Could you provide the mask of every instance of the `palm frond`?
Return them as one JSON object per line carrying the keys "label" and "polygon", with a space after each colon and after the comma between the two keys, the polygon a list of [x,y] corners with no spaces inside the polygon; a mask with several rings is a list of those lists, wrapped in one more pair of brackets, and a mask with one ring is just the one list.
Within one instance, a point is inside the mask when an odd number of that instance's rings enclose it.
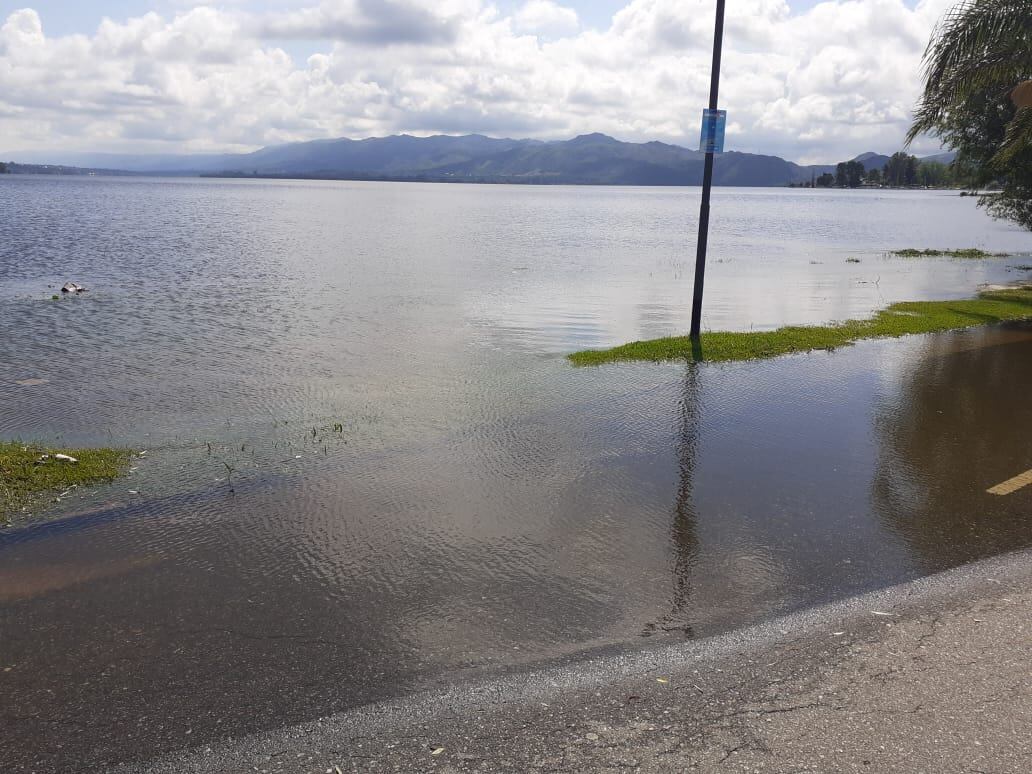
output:
{"label": "palm frond", "polygon": [[915,111],[914,122],[905,139],[908,145],[920,134],[934,131],[945,122],[950,113],[975,93],[998,91],[1001,95],[1017,83],[1032,76],[1032,3],[1028,0],[963,0],[946,13],[935,29],[924,54],[923,65],[924,89]]}
{"label": "palm frond", "polygon": [[993,166],[1002,169],[1012,161],[1018,153],[1032,146],[1032,107],[1026,107],[1019,110],[1013,119],[1008,123],[1004,140],[999,150],[992,160]]}

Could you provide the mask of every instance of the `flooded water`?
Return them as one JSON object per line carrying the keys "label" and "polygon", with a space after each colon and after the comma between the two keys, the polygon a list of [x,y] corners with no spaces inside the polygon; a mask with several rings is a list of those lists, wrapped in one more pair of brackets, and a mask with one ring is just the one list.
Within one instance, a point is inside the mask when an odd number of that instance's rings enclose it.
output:
{"label": "flooded water", "polygon": [[[146,451],[127,480],[59,502],[52,521],[0,531],[0,697],[5,727],[0,757],[14,771],[61,765],[89,769],[313,717],[446,680],[617,647],[704,635],[1032,543],[1029,490],[994,497],[986,489],[1031,467],[1032,325],[858,344],[846,350],[740,364],[628,364],[576,370],[561,356],[571,350],[684,331],[689,312],[698,190],[117,179],[8,178],[0,187],[0,437],[78,444],[120,444]],[[716,191],[705,326],[746,330],[861,316],[895,300],[970,296],[980,283],[1014,281],[1032,275],[1032,235],[990,220],[968,199],[936,192],[725,190]],[[985,261],[900,259],[883,253],[901,247],[972,247],[1023,254]],[[91,288],[78,299],[49,300],[66,279]]]}

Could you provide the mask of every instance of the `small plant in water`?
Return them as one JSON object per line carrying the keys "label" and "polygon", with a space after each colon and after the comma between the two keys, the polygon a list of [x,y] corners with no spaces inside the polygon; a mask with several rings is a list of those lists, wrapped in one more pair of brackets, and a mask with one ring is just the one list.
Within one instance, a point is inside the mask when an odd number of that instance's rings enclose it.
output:
{"label": "small plant in water", "polygon": [[958,249],[925,249],[921,250],[912,248],[891,251],[892,255],[911,258],[922,257],[941,257],[977,259],[1000,257],[1008,257],[1008,253],[991,253],[976,248]]}
{"label": "small plant in water", "polygon": [[701,360],[718,361],[731,361],[773,357],[794,352],[834,349],[864,339],[904,336],[910,334],[924,334],[1014,320],[1032,320],[1032,285],[982,291],[976,298],[946,301],[900,302],[893,303],[870,318],[844,321],[820,326],[786,326],[773,331],[727,332],[704,332],[700,342],[681,336],[634,342],[606,350],[582,351],[567,356],[574,365],[585,366],[628,360]]}

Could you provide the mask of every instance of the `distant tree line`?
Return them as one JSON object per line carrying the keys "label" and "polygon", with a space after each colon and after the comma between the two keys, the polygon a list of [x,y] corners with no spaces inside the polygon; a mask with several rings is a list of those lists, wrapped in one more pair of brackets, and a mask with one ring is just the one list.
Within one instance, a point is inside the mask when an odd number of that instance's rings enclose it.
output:
{"label": "distant tree line", "polygon": [[22,164],[11,161],[9,162],[0,162],[0,174],[7,174],[18,175],[23,174],[46,175],[76,175],[83,176],[99,174],[118,175],[131,175],[132,173],[113,170],[102,170],[53,165]]}
{"label": "distant tree line", "polygon": [[968,177],[955,167],[931,160],[923,161],[903,152],[896,152],[882,168],[874,167],[868,170],[861,161],[839,162],[834,173],[827,172],[816,177],[809,183],[803,183],[793,187],[837,188],[884,187],[896,188],[915,187],[939,188],[960,187],[968,184]]}
{"label": "distant tree line", "polygon": [[835,179],[835,186],[843,188],[858,188],[865,182],[865,167],[861,162],[855,161],[839,163],[836,168]]}

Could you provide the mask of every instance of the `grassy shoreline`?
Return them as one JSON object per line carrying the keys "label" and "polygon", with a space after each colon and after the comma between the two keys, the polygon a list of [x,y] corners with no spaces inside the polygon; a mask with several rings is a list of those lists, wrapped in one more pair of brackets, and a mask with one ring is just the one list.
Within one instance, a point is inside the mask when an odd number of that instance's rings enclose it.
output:
{"label": "grassy shoreline", "polygon": [[[66,449],[51,448],[38,444],[0,441],[0,527],[10,523],[15,515],[40,508],[52,496],[75,487],[110,481],[125,473],[132,455],[131,450],[114,448]],[[75,458],[76,463],[55,459],[54,454],[62,454]]]}
{"label": "grassy shoreline", "polygon": [[898,302],[880,311],[871,319],[852,320],[821,326],[786,326],[773,331],[749,332],[705,332],[697,346],[686,336],[671,337],[635,342],[604,350],[587,350],[567,355],[568,360],[576,366],[592,366],[621,361],[643,360],[647,361],[688,360],[723,362],[770,358],[792,353],[834,349],[863,339],[897,337],[912,334],[929,333],[1021,319],[1032,319],[1032,286],[983,291],[976,298],[954,301]]}
{"label": "grassy shoreline", "polygon": [[890,251],[890,255],[913,258],[920,257],[944,257],[966,259],[1010,258],[1010,253],[990,253],[977,248],[959,249],[922,249],[907,248],[903,249]]}

